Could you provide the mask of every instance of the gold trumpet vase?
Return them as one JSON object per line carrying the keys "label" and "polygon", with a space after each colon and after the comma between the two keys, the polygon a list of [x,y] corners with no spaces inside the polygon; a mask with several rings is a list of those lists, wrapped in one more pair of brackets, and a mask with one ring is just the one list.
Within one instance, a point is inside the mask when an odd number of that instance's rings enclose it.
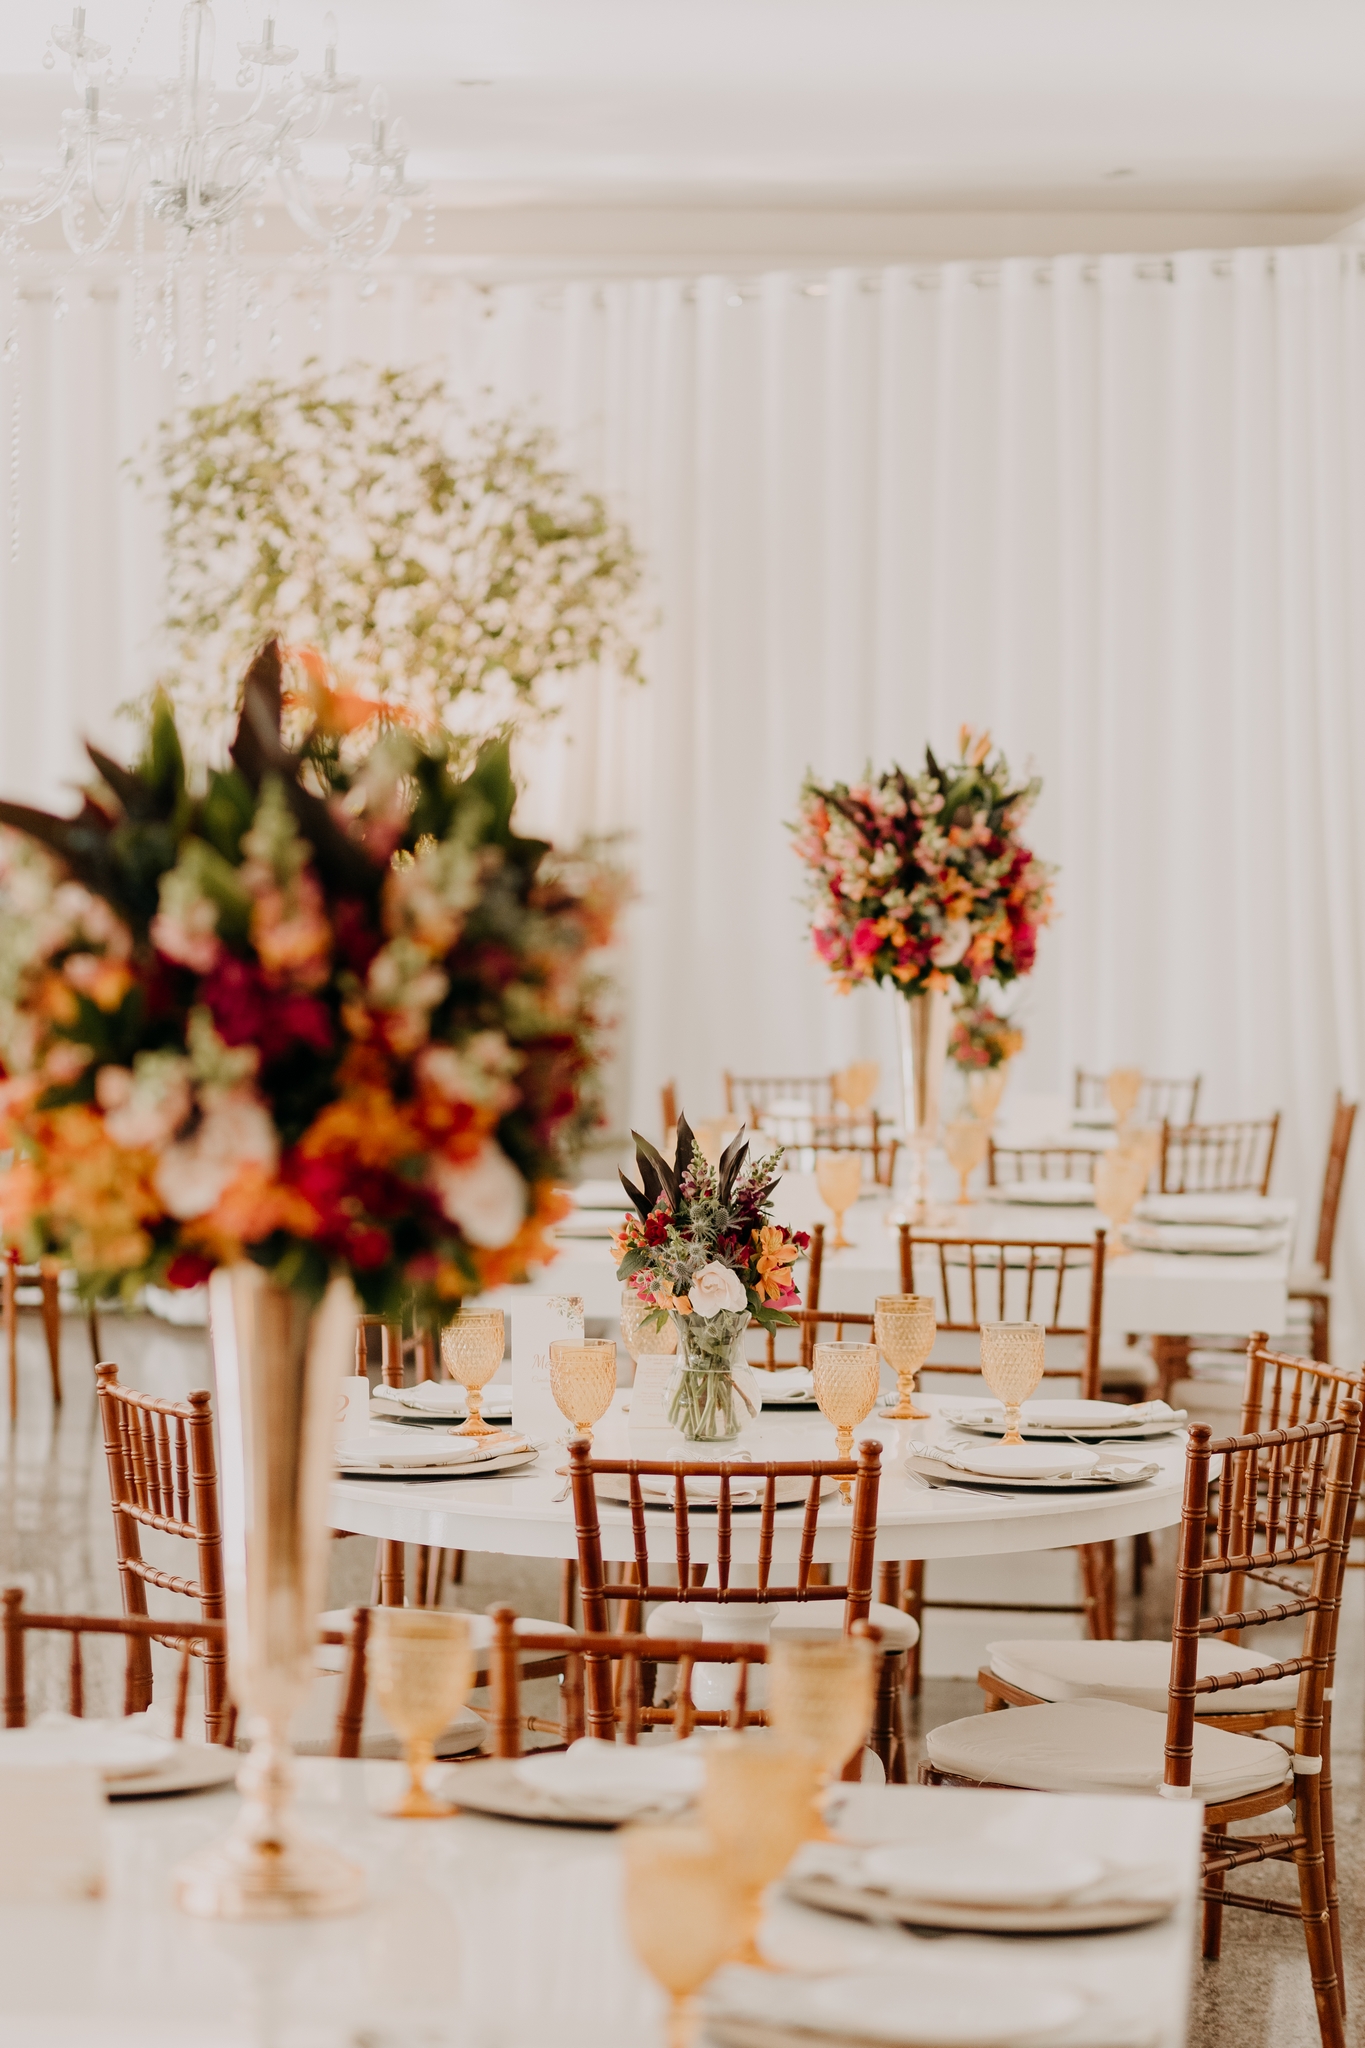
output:
{"label": "gold trumpet vase", "polygon": [[904,997],[898,990],[894,995],[900,1044],[903,1124],[911,1165],[910,1180],[903,1201],[892,1210],[887,1219],[892,1225],[922,1223],[930,1213],[928,1159],[939,1133],[941,1085],[946,1058],[951,1020],[951,1000],[944,990],[930,990]]}
{"label": "gold trumpet vase", "polygon": [[355,1357],[356,1302],[349,1280],[334,1276],[320,1302],[274,1284],[261,1267],[245,1261],[217,1270],[208,1282],[219,1423],[223,1553],[232,1692],[251,1748],[237,1776],[242,1806],[230,1834],[180,1864],[175,1881],[178,1904],[193,1916],[238,1920],[312,1916],[353,1911],[364,1901],[364,1874],[338,1850],[301,1832],[293,1812],[293,1759],[288,1737],[289,1722],[312,1684],[319,1612],[323,1606],[328,1545],[327,1494],[333,1464],[339,1384]]}

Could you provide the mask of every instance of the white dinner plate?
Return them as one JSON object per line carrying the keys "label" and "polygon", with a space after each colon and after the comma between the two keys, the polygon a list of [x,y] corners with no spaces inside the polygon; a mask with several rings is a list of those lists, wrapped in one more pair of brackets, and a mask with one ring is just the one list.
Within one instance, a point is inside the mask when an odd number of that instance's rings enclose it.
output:
{"label": "white dinner plate", "polygon": [[780,2038],[772,2029],[790,2029],[794,2038],[886,2043],[888,2048],[1001,2048],[1070,2026],[1086,2010],[1086,1994],[1064,1982],[1038,1983],[1006,1967],[917,1954],[901,1968],[844,1972],[819,1978],[732,1969],[717,1978],[705,2002],[705,2020],[712,2038],[727,2046],[763,2042],[764,2035],[743,2028],[769,2028],[768,2041]]}
{"label": "white dinner plate", "polygon": [[171,1756],[143,1776],[107,1784],[106,1797],[115,1801],[162,1797],[212,1789],[233,1782],[244,1758],[237,1750],[221,1745],[181,1742],[174,1744]]}
{"label": "white dinner plate", "polygon": [[1123,1239],[1132,1249],[1181,1255],[1242,1256],[1263,1256],[1282,1249],[1286,1232],[1280,1227],[1266,1229],[1211,1225],[1182,1225],[1130,1222],[1123,1227]]}
{"label": "white dinner plate", "polygon": [[847,1883],[828,1873],[797,1874],[784,1880],[783,1891],[799,1903],[825,1912],[882,1924],[1001,1935],[1059,1935],[1122,1929],[1152,1924],[1169,1916],[1176,1902],[1169,1889],[1138,1881],[1127,1896],[1119,1879],[1077,1898],[1053,1904],[1006,1906],[922,1898],[861,1883]]}
{"label": "white dinner plate", "polygon": [[1021,1492],[1063,1492],[1106,1491],[1138,1485],[1160,1475],[1161,1467],[1156,1464],[1141,1464],[1136,1461],[1107,1459],[1094,1470],[1073,1478],[990,1477],[966,1471],[937,1459],[911,1454],[905,1459],[906,1471],[939,1484],[978,1490]]}
{"label": "white dinner plate", "polygon": [[998,1186],[989,1191],[990,1199],[1014,1204],[1051,1207],[1094,1207],[1094,1190],[1091,1182],[1076,1180],[1020,1180],[1007,1186]]}
{"label": "white dinner plate", "polygon": [[[375,1388],[371,1396],[371,1414],[377,1420],[410,1422],[446,1427],[462,1422],[467,1416],[467,1393],[463,1387],[453,1382],[436,1381],[409,1388]],[[511,1418],[512,1390],[510,1384],[495,1382],[482,1389],[481,1412],[486,1419]]]}
{"label": "white dinner plate", "polygon": [[[1060,1435],[1094,1443],[1114,1440],[1137,1441],[1169,1435],[1183,1428],[1189,1420],[1186,1411],[1170,1409],[1160,1416],[1145,1412],[1156,1403],[1135,1406],[1099,1401],[1042,1400],[1023,1404],[1020,1431],[1030,1441],[1055,1441]],[[943,1411],[943,1419],[957,1429],[991,1437],[1002,1437],[1006,1428],[1002,1409],[984,1404]]]}
{"label": "white dinner plate", "polygon": [[341,1454],[335,1476],[350,1478],[441,1480],[470,1479],[522,1469],[533,1463],[540,1454],[533,1446],[477,1460],[441,1463],[437,1460],[404,1459],[392,1453]]}
{"label": "white dinner plate", "polygon": [[1026,1442],[1015,1445],[996,1443],[953,1445],[946,1461],[979,1477],[1043,1479],[1084,1475],[1098,1462],[1098,1454],[1093,1450],[1071,1443]]}

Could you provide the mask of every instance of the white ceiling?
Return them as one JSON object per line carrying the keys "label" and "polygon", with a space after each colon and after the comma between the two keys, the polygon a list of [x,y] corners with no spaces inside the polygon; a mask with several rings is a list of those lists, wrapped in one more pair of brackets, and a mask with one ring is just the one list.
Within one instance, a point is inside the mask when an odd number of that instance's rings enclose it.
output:
{"label": "white ceiling", "polygon": [[[454,207],[646,206],[1306,213],[1347,217],[1365,202],[1365,7],[1357,0],[331,0],[341,24],[342,64],[386,85],[413,128],[413,167]],[[41,68],[51,0],[4,0],[0,7],[0,140],[11,179],[46,153],[71,90],[64,71]],[[156,0],[128,82],[128,101],[145,106],[149,80],[174,68],[178,0]],[[115,70],[124,69],[148,0],[87,0],[88,31],[113,43]],[[237,38],[257,33],[261,0],[219,0],[220,81],[231,82]],[[279,33],[316,58],[325,0],[282,0]]]}

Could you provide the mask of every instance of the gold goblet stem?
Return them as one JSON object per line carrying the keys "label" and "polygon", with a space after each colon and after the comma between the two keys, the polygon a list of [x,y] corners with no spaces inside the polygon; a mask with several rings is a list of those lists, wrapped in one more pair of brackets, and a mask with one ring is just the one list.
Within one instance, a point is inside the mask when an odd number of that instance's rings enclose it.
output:
{"label": "gold goblet stem", "polygon": [[1021,1405],[1017,1403],[1006,1403],[1004,1412],[1005,1432],[1001,1440],[1004,1445],[1014,1445],[1024,1443],[1019,1427],[1021,1416]]}
{"label": "gold goblet stem", "polygon": [[844,1230],[844,1218],[847,1212],[846,1207],[834,1211],[835,1223],[835,1234],[828,1247],[832,1250],[851,1248],[851,1242],[846,1236]]}
{"label": "gold goblet stem", "polygon": [[458,1427],[454,1433],[462,1435],[484,1437],[500,1433],[498,1428],[485,1421],[481,1413],[482,1387],[466,1386],[468,1413],[466,1421]]}
{"label": "gold goblet stem", "polygon": [[392,1811],[393,1817],[412,1818],[446,1818],[458,1811],[454,1804],[437,1799],[426,1790],[425,1779],[427,1771],[434,1762],[434,1746],[429,1738],[409,1737],[405,1743],[405,1758],[409,1774],[409,1786],[401,1801]]}
{"label": "gold goblet stem", "polygon": [[969,1167],[965,1170],[958,1169],[959,1187],[958,1206],[970,1206],[970,1196],[968,1188],[971,1173],[974,1169]]}
{"label": "gold goblet stem", "polygon": [[690,2048],[695,2036],[694,1999],[688,1993],[670,1993],[670,2007],[667,2025],[667,2048]]}
{"label": "gold goblet stem", "polygon": [[920,1366],[916,1365],[908,1368],[897,1367],[896,1372],[899,1398],[895,1406],[886,1411],[888,1419],[930,1419],[930,1411],[922,1410],[915,1405],[915,1383]]}
{"label": "gold goblet stem", "polygon": [[[852,1458],[853,1428],[849,1425],[837,1425],[836,1430],[836,1456],[840,1461]],[[851,1505],[852,1481],[848,1479],[839,1480],[839,1488],[842,1501],[846,1505]]]}

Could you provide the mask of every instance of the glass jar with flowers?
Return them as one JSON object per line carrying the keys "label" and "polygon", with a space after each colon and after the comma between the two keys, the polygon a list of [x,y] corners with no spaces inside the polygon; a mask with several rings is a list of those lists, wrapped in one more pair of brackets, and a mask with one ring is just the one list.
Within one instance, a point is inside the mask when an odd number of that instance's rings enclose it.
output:
{"label": "glass jar with flowers", "polygon": [[773,1221],[772,1199],[781,1154],[750,1162],[748,1142],[741,1128],[713,1167],[699,1148],[684,1117],[679,1116],[674,1159],[670,1165],[650,1143],[634,1133],[640,1186],[620,1175],[633,1207],[613,1242],[618,1276],[653,1313],[658,1328],[671,1315],[679,1333],[679,1355],[668,1393],[669,1420],[689,1442],[722,1442],[739,1436],[761,1409],[756,1378],[743,1360],[743,1337],[751,1322],[771,1330],[788,1324],[799,1301],[792,1268],[810,1240]]}

